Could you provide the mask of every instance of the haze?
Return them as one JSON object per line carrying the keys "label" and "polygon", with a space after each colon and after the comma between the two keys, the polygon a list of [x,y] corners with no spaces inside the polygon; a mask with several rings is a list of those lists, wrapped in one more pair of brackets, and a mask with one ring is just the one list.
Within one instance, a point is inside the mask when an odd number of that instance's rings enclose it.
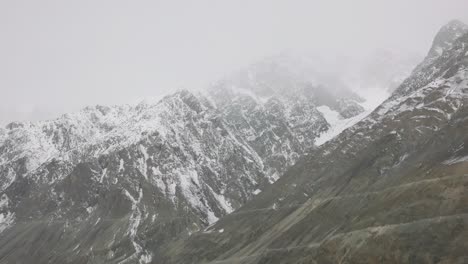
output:
{"label": "haze", "polygon": [[147,97],[157,97],[179,88],[193,89],[203,87],[229,73],[260,58],[286,50],[304,50],[324,56],[337,57],[341,55],[359,57],[378,50],[390,50],[405,54],[425,54],[429,47],[435,34],[442,25],[455,18],[468,22],[468,0],[403,0],[381,1],[375,0],[343,1],[269,1],[135,1],[113,0],[100,1],[0,0],[0,126],[15,120],[36,120],[52,118],[65,112],[74,111],[87,105],[102,104],[106,105],[132,103]]}

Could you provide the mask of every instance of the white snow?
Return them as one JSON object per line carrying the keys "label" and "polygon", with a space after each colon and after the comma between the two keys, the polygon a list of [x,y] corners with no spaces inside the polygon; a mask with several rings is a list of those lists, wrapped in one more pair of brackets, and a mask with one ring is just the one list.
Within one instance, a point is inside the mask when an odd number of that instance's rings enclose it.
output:
{"label": "white snow", "polygon": [[34,171],[45,162],[52,159],[68,161],[75,161],[83,156],[98,156],[130,145],[139,141],[143,134],[157,131],[163,139],[167,133],[168,125],[164,117],[170,105],[161,101],[153,104],[142,103],[136,106],[130,106],[126,105],[109,107],[88,107],[78,112],[64,115],[58,119],[33,123],[29,122],[20,123],[17,128],[13,128],[6,133],[0,133],[0,141],[2,145],[13,145],[9,152],[0,153],[0,165],[27,157],[27,163],[28,171]]}
{"label": "white snow", "polygon": [[143,196],[143,191],[141,187],[137,198],[133,197],[125,188],[124,193],[129,199],[132,203],[132,213],[129,220],[129,228],[127,233],[129,235],[135,250],[135,253],[129,258],[136,257],[139,259],[139,263],[150,263],[152,259],[152,255],[142,248],[142,247],[137,241],[137,231],[142,219],[142,214],[140,209],[138,205],[139,205]]}
{"label": "white snow", "polygon": [[217,202],[225,212],[229,214],[230,213],[234,210],[230,202],[226,200],[226,198],[221,194],[216,193],[210,186],[208,186],[210,190],[215,198]]}
{"label": "white snow", "polygon": [[100,179],[100,183],[103,183],[103,180],[107,173],[107,168],[104,168],[101,175]]}
{"label": "white snow", "polygon": [[[389,113],[394,116],[405,111],[411,111],[414,109],[422,109],[441,113],[447,119],[451,118],[451,113],[455,112],[461,105],[460,100],[466,96],[461,90],[467,86],[466,81],[459,82],[456,80],[465,80],[468,76],[467,70],[464,69],[459,71],[456,75],[448,79],[442,78],[438,78],[427,85],[410,93],[406,96],[402,96],[394,100],[387,101],[380,106],[378,113],[380,119],[390,115]],[[435,101],[425,103],[425,102],[420,99],[425,97],[436,89],[445,94],[444,97],[439,98]],[[452,109],[450,110],[433,107],[433,103],[437,101],[447,102],[451,100]]]}
{"label": "white snow", "polygon": [[90,206],[86,208],[87,213],[90,214],[94,211],[95,208]]}
{"label": "white snow", "polygon": [[151,263],[152,259],[152,254],[149,253],[145,253],[140,256],[139,262],[140,264],[144,264]]}
{"label": "white snow", "polygon": [[278,209],[278,207],[277,203],[274,203],[271,208],[274,210]]}
{"label": "white snow", "polygon": [[120,172],[124,170],[124,160],[122,159],[120,159],[119,164],[119,172]]}
{"label": "white snow", "polygon": [[0,198],[0,209],[7,208],[8,208],[9,203],[9,199],[7,195],[5,194],[3,194]]}
{"label": "white snow", "polygon": [[139,147],[139,149],[143,157],[138,160],[139,164],[138,165],[140,171],[145,178],[146,179],[148,179],[147,170],[147,162],[149,158],[146,147],[144,145],[140,144]]}
{"label": "white snow", "polygon": [[[208,223],[211,224],[217,221],[219,219],[215,215],[211,208],[205,203],[201,200],[205,199],[204,197],[199,195],[200,191],[200,184],[198,175],[197,171],[193,170],[187,170],[179,172],[179,182],[182,192],[182,193],[187,200],[193,207],[198,209],[206,214]],[[224,206],[229,210],[228,203],[224,201],[225,202]]]}
{"label": "white snow", "polygon": [[447,160],[443,162],[443,164],[448,165],[452,165],[458,163],[464,162],[468,162],[468,156],[464,156],[462,157],[455,157]]}
{"label": "white snow", "polygon": [[367,116],[371,111],[366,111],[356,116],[347,119],[343,119],[339,113],[331,109],[327,106],[321,106],[316,108],[322,113],[326,120],[330,124],[330,128],[315,139],[315,144],[318,146],[322,145],[330,140],[334,138],[346,129],[352,126]]}
{"label": "white snow", "polygon": [[332,126],[333,126],[339,123],[343,119],[340,114],[336,111],[331,109],[327,106],[324,105],[322,106],[317,107],[317,110],[320,111],[328,123]]}
{"label": "white snow", "polygon": [[0,214],[0,233],[2,232],[9,227],[14,223],[15,215],[15,213],[9,212],[5,212],[7,213]]}
{"label": "white snow", "polygon": [[276,182],[279,178],[280,177],[277,172],[274,172],[274,173],[270,175],[268,179],[270,183],[272,183]]}
{"label": "white snow", "polygon": [[0,192],[2,192],[8,188],[15,180],[17,175],[16,175],[15,171],[11,168],[9,168],[7,174],[2,176],[2,185],[0,185]]}
{"label": "white snow", "polygon": [[[0,213],[0,233],[2,232],[9,227],[14,223],[15,215],[16,214],[8,211],[3,212],[5,213]],[[9,199],[7,195],[5,194],[3,194],[0,199],[0,209],[2,209],[4,210],[8,208],[9,204]]]}
{"label": "white snow", "polygon": [[164,180],[163,181],[163,176],[160,170],[159,171],[159,167],[150,167],[150,171],[153,177],[151,177],[151,180],[162,193],[168,195],[169,193],[171,201],[175,202],[174,198],[175,194],[175,188],[173,192],[168,193],[169,190]]}

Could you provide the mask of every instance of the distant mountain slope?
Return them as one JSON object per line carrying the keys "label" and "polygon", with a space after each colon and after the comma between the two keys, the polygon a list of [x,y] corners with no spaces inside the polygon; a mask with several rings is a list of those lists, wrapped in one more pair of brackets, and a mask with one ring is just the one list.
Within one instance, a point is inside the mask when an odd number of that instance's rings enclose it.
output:
{"label": "distant mountain slope", "polygon": [[317,137],[331,128],[320,107],[326,107],[341,119],[354,118],[365,110],[357,103],[362,99],[344,88],[323,89],[309,80],[303,69],[292,72],[294,65],[275,60],[270,60],[224,81],[210,88],[206,95],[182,91],[167,96],[157,102],[143,102],[136,106],[88,107],[79,112],[65,115],[55,120],[32,123],[12,123],[0,132],[0,262],[45,263],[53,262],[70,263],[93,261],[115,263],[149,263],[162,253],[160,248],[177,236],[186,236],[202,230],[220,218],[238,208],[280,177],[288,167],[313,148]]}
{"label": "distant mountain slope", "polygon": [[465,263],[468,257],[466,250],[468,246],[468,180],[467,176],[468,112],[468,33],[456,38],[443,38],[443,30],[435,38],[446,40],[449,45],[437,58],[428,57],[398,89],[379,107],[370,115],[332,140],[306,155],[287,171],[284,176],[238,210],[223,218],[206,230],[170,243],[159,260],[165,263]]}

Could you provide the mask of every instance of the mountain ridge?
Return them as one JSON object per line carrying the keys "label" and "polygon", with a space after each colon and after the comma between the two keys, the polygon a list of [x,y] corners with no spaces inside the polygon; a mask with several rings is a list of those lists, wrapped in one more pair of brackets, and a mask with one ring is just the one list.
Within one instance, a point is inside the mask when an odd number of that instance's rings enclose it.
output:
{"label": "mountain ridge", "polygon": [[[315,138],[331,126],[315,105],[322,100],[313,94],[319,90],[311,84],[298,80],[300,93],[314,102],[304,99],[300,100],[277,93],[260,102],[256,97],[239,91],[226,95],[232,85],[224,83],[225,87],[211,87],[221,93],[207,96],[183,90],[167,96],[156,102],[143,102],[134,106],[88,107],[79,112],[64,115],[58,119],[33,123],[11,123],[0,133],[0,195],[2,199],[0,228],[3,237],[0,241],[0,259],[6,261],[17,258],[27,262],[72,262],[93,255],[103,261],[148,263],[161,254],[162,246],[174,236],[186,236],[202,230],[260,193],[264,188],[277,180],[287,167],[295,163],[300,156],[314,147]],[[363,111],[355,101],[344,104],[326,93],[322,105],[329,105],[348,117]],[[49,251],[36,246],[42,234],[47,234]],[[296,82],[296,76],[287,74],[282,77],[286,83]],[[269,75],[255,79],[270,82]],[[56,251],[66,252],[68,256],[52,254]],[[100,234],[99,239],[94,239],[96,232]]]}
{"label": "mountain ridge", "polygon": [[[466,104],[468,81],[468,33],[457,39],[452,47],[435,60],[414,72],[395,92],[391,97],[367,117],[335,138],[303,157],[276,182],[238,210],[222,219],[204,233],[198,233],[185,240],[177,241],[168,246],[168,253],[163,260],[169,263],[183,263],[189,260],[194,263],[334,263],[345,261],[349,263],[410,263],[431,261],[438,263],[462,263],[466,258],[466,224],[468,220],[466,209],[466,143],[467,111]],[[435,230],[429,235],[424,232],[428,229]],[[212,246],[202,248],[199,243]]]}
{"label": "mountain ridge", "polygon": [[[207,96],[183,90],[165,97],[160,102],[118,107],[93,107],[36,126],[26,123],[13,123],[0,132],[0,261],[12,262],[20,259],[27,263],[84,263],[88,262],[125,263],[200,263],[211,262],[274,263],[309,262],[330,263],[347,261],[354,264],[364,259],[374,263],[415,262],[425,259],[450,262],[462,260],[466,230],[466,170],[466,101],[468,89],[468,33],[456,39],[437,58],[429,57],[402,84],[389,99],[367,116],[356,95],[345,87],[320,88],[311,78],[284,69],[281,63],[267,60],[265,68],[252,67],[214,85]],[[348,121],[356,116],[363,119],[321,141],[320,136],[333,128],[330,123],[333,118]],[[435,235],[424,233],[427,228],[435,229]],[[454,241],[449,245],[437,242]],[[392,250],[382,249],[389,244]]]}

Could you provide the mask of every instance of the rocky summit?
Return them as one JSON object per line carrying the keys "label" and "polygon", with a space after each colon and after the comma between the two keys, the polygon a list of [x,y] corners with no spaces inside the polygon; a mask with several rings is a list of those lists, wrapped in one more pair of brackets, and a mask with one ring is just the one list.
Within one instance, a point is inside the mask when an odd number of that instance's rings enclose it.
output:
{"label": "rocky summit", "polygon": [[277,55],[258,62],[217,82],[202,92],[182,90],[154,102],[145,101],[137,105],[89,107],[53,120],[37,122],[14,122],[0,130],[0,263],[326,263],[468,263],[468,26],[453,20],[439,31],[427,56],[397,88],[387,86],[385,91],[392,90],[392,95],[375,109],[364,108],[364,100],[346,85],[340,85],[321,74],[313,64],[294,56]]}

